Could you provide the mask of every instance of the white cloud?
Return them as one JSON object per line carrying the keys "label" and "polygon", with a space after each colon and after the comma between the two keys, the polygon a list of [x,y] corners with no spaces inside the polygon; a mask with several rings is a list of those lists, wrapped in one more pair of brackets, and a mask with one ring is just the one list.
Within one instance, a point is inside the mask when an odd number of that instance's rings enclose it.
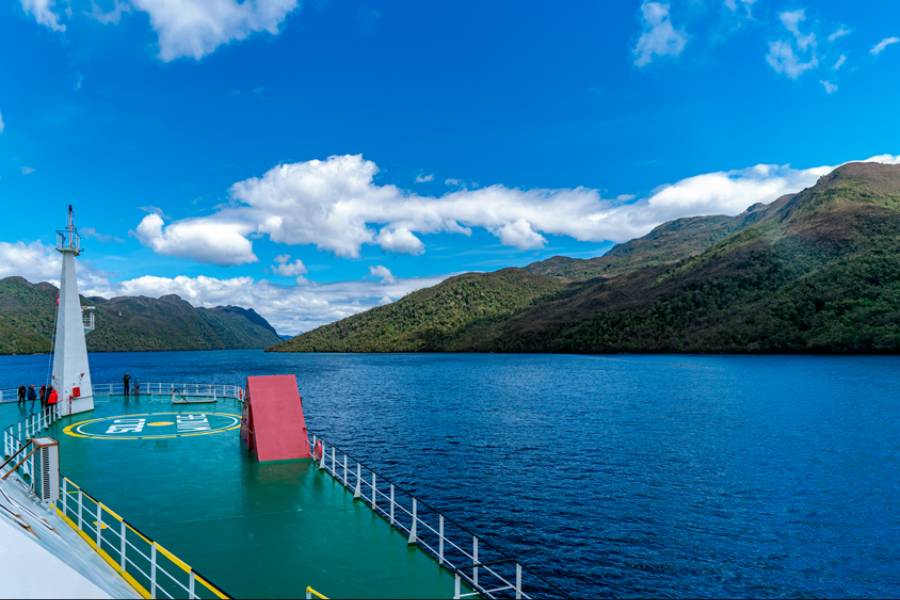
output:
{"label": "white cloud", "polygon": [[131,0],[133,7],[148,14],[152,26],[159,36],[159,58],[166,62],[183,57],[190,57],[198,60],[222,45],[235,40],[243,40],[253,33],[265,31],[274,35],[279,34],[279,28],[286,16],[298,7],[298,0],[212,0]]}
{"label": "white cloud", "polygon": [[396,278],[385,268],[386,274],[378,274],[379,280],[369,279],[321,284],[305,281],[301,285],[283,286],[273,284],[266,280],[255,281],[249,277],[222,279],[202,276],[193,278],[184,276],[169,278],[147,276],[119,283],[89,287],[82,293],[106,297],[143,295],[151,298],[175,293],[195,306],[213,307],[221,305],[236,305],[256,310],[281,333],[294,334],[345,318],[383,304],[398,300],[411,292],[436,285],[451,275],[442,275],[414,278]]}
{"label": "white cloud", "polygon": [[288,277],[295,277],[309,273],[301,259],[296,260],[292,263],[290,263],[290,256],[286,255],[275,257],[275,262],[279,264],[272,265],[271,269],[274,273]]}
{"label": "white cloud", "polygon": [[827,94],[831,94],[838,91],[838,86],[826,80],[821,80],[820,82],[823,86]]}
{"label": "white cloud", "polygon": [[155,214],[165,219],[171,219],[171,217],[165,214],[161,208],[154,206],[143,206],[137,208],[144,212]]}
{"label": "white cloud", "polygon": [[393,275],[389,269],[381,265],[369,266],[370,276],[381,279],[387,282],[393,282],[398,279]]}
{"label": "white cloud", "polygon": [[643,31],[633,51],[636,58],[634,62],[638,67],[643,67],[652,62],[654,56],[670,56],[677,57],[683,50],[688,40],[688,36],[683,29],[675,30],[671,22],[669,11],[670,5],[656,2],[649,2],[645,0],[641,7],[643,23]]}
{"label": "white cloud", "polygon": [[416,180],[417,183],[430,182],[434,180],[434,175],[432,174],[426,175],[428,176],[417,175]]}
{"label": "white cloud", "polygon": [[[747,169],[704,174],[661,187],[651,195],[636,199],[633,195],[623,195],[614,200],[603,199],[598,191],[584,188],[519,190],[496,185],[474,190],[458,190],[439,197],[419,196],[392,186],[373,183],[379,167],[359,156],[336,156],[324,161],[317,160],[276,167],[260,178],[252,178],[231,186],[236,204],[204,218],[184,219],[167,224],[155,213],[144,218],[136,234],[139,240],[159,253],[220,265],[236,265],[256,261],[251,240],[267,234],[273,242],[289,245],[313,245],[342,257],[358,257],[363,245],[376,245],[386,252],[421,254],[426,247],[418,236],[442,232],[470,235],[473,227],[485,228],[505,245],[525,250],[545,246],[547,235],[561,235],[588,242],[623,241],[644,235],[657,225],[680,217],[719,214],[738,214],[750,206],[814,184],[830,167],[800,170],[787,166],[761,165]],[[291,256],[282,254],[278,263],[286,266]]]}
{"label": "white cloud", "polygon": [[814,33],[803,35],[799,29],[799,24],[806,19],[805,10],[798,10],[785,12],[780,14],[780,19],[787,30],[795,35],[798,47],[801,51],[805,51],[811,46],[816,46],[816,37]]}
{"label": "white cloud", "polygon": [[82,237],[86,239],[95,239],[101,243],[108,243],[112,241],[119,243],[124,243],[126,241],[116,236],[108,235],[99,233],[96,229],[89,227],[84,227],[79,230]]}
{"label": "white cloud", "polygon": [[2,114],[0,114],[0,134],[2,134],[4,130],[5,126],[2,118]]}
{"label": "white cloud", "polygon": [[[780,40],[769,43],[770,50],[766,57],[767,61],[776,72],[785,74],[792,79],[796,79],[805,71],[816,68],[819,63],[816,53],[816,37],[814,33],[804,35],[800,30],[799,26],[806,18],[804,10],[784,12],[780,14],[780,19],[785,28],[794,35],[794,42]],[[797,53],[808,54],[810,58],[805,62]]]}
{"label": "white cloud", "polygon": [[37,170],[33,168],[28,166],[24,166],[20,168],[22,175],[29,175],[35,172]]}
{"label": "white cloud", "polygon": [[374,240],[384,251],[393,252],[400,254],[419,255],[424,253],[425,249],[424,245],[409,229],[402,227],[391,230],[385,226]]}
{"label": "white cloud", "polygon": [[462,186],[465,184],[461,180],[453,178],[449,178],[444,181],[445,185],[452,186]]}
{"label": "white cloud", "polygon": [[20,0],[22,7],[26,14],[32,14],[38,23],[47,27],[54,31],[61,32],[66,31],[66,26],[59,23],[60,16],[53,10],[55,0]]}
{"label": "white cloud", "polygon": [[889,46],[896,43],[900,42],[900,38],[896,37],[891,37],[889,38],[885,38],[870,50],[870,54],[877,56],[882,52]]}
{"label": "white cloud", "polygon": [[725,6],[732,11],[737,11],[741,7],[745,7],[747,19],[751,17],[751,7],[755,4],[756,0],[725,0]]}
{"label": "white cloud", "polygon": [[178,221],[165,227],[162,217],[156,214],[147,215],[136,228],[136,236],[141,243],[151,248],[159,254],[181,258],[191,259],[204,263],[226,266],[235,266],[259,261],[253,251],[252,244],[246,237],[254,231],[253,225],[241,219],[230,219],[227,211],[223,211],[215,218],[197,218]]}
{"label": "white cloud", "polygon": [[838,60],[833,67],[833,70],[838,70],[845,64],[847,59],[846,55],[842,54]]}
{"label": "white cloud", "polygon": [[804,72],[818,66],[818,59],[814,55],[810,61],[804,63],[795,53],[793,48],[790,43],[782,41],[770,42],[770,51],[766,58],[768,62],[776,72],[785,74],[792,79],[796,79]]}
{"label": "white cloud", "polygon": [[829,42],[833,42],[842,37],[852,33],[852,31],[848,29],[841,27],[833,33],[828,37]]}

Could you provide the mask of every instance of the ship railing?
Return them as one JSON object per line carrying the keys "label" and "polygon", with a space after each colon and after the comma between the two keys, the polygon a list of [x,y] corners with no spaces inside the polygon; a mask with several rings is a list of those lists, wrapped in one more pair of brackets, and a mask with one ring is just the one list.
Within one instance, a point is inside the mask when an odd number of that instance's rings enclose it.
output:
{"label": "ship railing", "polygon": [[61,477],[61,499],[57,506],[57,513],[114,569],[145,598],[152,599],[162,598],[177,599],[230,599],[229,595],[180,559],[65,477]]}
{"label": "ship railing", "polygon": [[[490,599],[499,598],[529,599],[534,596],[570,598],[567,594],[543,578],[463,526],[448,518],[396,484],[385,478],[320,436],[314,435],[311,441],[311,448],[318,468],[326,472],[391,525],[408,537],[408,544],[418,546],[428,553],[442,566],[454,573],[457,580],[457,598],[475,595]],[[473,594],[460,595],[462,583],[474,590]]]}
{"label": "ship railing", "polygon": [[[243,400],[243,388],[240,386],[225,384],[167,383],[150,382],[146,383],[141,382],[140,387],[140,396],[165,396],[170,397],[175,393],[188,397]],[[124,383],[101,383],[92,385],[94,400],[101,402],[100,398],[125,395]],[[18,401],[18,389],[5,389],[0,391],[0,404],[6,404]],[[132,382],[130,394],[135,395],[135,387]]]}
{"label": "ship railing", "polygon": [[[60,419],[56,411],[51,407],[47,407],[21,421],[6,428],[3,433],[3,454],[6,459],[18,454],[29,444],[34,437],[38,437],[44,430]],[[17,468],[23,475],[27,476],[29,481],[33,480],[34,468],[34,459],[32,455]]]}
{"label": "ship railing", "polygon": [[[149,397],[158,396],[171,397],[176,394],[188,398],[238,399],[243,400],[243,390],[240,386],[224,384],[167,383],[150,382],[146,383],[141,381],[139,391],[140,397]],[[109,383],[105,384],[93,384],[93,392],[95,399],[116,396],[121,397],[125,395],[124,383]],[[131,396],[136,396],[136,387],[132,381],[130,392]]]}

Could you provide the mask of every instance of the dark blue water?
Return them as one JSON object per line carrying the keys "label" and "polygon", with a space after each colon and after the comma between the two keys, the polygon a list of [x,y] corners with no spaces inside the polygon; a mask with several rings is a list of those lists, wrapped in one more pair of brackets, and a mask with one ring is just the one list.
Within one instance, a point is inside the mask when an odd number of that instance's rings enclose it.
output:
{"label": "dark blue water", "polygon": [[[94,382],[118,382],[124,370],[147,381],[240,383],[247,375],[293,373],[298,375],[309,427],[518,558],[575,596],[635,597],[900,597],[900,482],[900,357],[851,357],[388,355],[275,355],[258,352],[100,354],[91,356]],[[44,379],[47,357],[1,357],[0,388]],[[16,407],[0,407],[0,421],[13,419]]]}

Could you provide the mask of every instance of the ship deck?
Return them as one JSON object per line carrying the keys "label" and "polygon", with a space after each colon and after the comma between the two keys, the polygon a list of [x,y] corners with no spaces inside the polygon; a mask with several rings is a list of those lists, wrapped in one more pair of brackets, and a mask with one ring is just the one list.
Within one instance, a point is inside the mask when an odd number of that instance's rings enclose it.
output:
{"label": "ship deck", "polygon": [[[330,598],[453,598],[455,576],[420,548],[407,545],[407,538],[326,472],[319,472],[310,460],[261,465],[241,444],[233,416],[239,419],[242,406],[235,400],[220,400],[217,404],[178,405],[145,397],[135,401],[116,396],[96,403],[96,410],[59,421],[46,433],[60,442],[61,473],[236,598],[305,598],[307,585]],[[210,415],[211,430],[196,434],[190,415]],[[21,419],[20,409],[7,405],[0,408],[4,425]],[[139,421],[143,428],[138,434],[128,429]]]}

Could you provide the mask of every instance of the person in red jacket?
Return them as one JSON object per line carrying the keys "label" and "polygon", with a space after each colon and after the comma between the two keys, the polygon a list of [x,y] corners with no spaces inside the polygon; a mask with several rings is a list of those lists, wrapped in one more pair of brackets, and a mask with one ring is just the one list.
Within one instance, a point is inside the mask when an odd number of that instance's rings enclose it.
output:
{"label": "person in red jacket", "polygon": [[49,387],[49,395],[47,399],[47,404],[52,410],[58,402],[58,395],[54,387]]}

